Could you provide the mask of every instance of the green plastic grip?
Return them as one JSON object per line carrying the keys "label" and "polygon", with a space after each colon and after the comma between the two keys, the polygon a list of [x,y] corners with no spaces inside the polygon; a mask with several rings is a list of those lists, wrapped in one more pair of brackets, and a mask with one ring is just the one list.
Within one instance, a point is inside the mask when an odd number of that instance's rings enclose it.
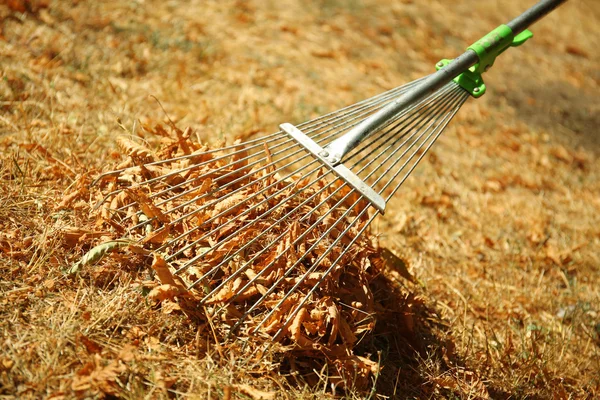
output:
{"label": "green plastic grip", "polygon": [[[533,36],[532,31],[526,30],[515,36],[511,29],[505,25],[501,25],[471,45],[467,49],[475,52],[479,58],[479,62],[455,78],[453,80],[470,93],[474,97],[479,97],[485,93],[486,88],[481,75],[485,72],[494,64],[496,57],[510,47],[514,47],[519,46]],[[441,69],[453,60],[444,59],[436,64],[436,69]]]}

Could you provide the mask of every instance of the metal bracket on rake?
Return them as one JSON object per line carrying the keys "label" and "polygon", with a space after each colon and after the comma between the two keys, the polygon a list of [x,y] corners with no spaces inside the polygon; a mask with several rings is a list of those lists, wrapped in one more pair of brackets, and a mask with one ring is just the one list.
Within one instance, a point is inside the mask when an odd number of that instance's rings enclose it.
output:
{"label": "metal bracket on rake", "polygon": [[[477,98],[483,95],[486,91],[486,86],[481,75],[485,72],[494,64],[496,57],[510,47],[516,47],[521,45],[533,36],[533,33],[526,29],[515,35],[510,27],[506,25],[501,25],[467,48],[467,49],[476,53],[478,58],[478,62],[454,78],[453,80],[474,97]],[[436,64],[436,69],[441,70],[453,61],[452,60],[444,59]]]}
{"label": "metal bracket on rake", "polygon": [[349,169],[342,164],[333,165],[327,159],[327,151],[325,150],[295,126],[288,123],[280,124],[280,128],[289,135],[299,144],[314,156],[314,157],[351,187],[357,191],[365,198],[382,214],[384,214],[386,203],[382,196],[377,193],[368,185]]}

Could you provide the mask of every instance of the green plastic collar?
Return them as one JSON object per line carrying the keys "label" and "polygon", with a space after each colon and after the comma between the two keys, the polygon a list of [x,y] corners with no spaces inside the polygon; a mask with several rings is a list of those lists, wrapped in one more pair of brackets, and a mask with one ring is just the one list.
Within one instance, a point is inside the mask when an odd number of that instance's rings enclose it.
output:
{"label": "green plastic collar", "polygon": [[[504,52],[507,48],[519,46],[532,37],[533,33],[527,29],[515,36],[507,25],[501,25],[471,45],[467,49],[475,52],[479,58],[479,62],[455,78],[453,80],[466,90],[474,97],[479,97],[485,93],[486,88],[481,75],[488,70],[494,63],[497,56]],[[453,60],[445,59],[436,64],[437,71],[445,66]]]}

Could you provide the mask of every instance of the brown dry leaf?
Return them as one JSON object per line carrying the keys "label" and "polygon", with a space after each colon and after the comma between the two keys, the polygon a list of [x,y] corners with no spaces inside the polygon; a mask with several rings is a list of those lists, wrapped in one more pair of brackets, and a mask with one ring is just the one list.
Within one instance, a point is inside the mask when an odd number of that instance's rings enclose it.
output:
{"label": "brown dry leaf", "polygon": [[115,381],[119,375],[127,370],[126,366],[117,360],[113,360],[103,366],[102,360],[97,353],[94,359],[86,364],[77,372],[73,378],[71,385],[72,390],[79,393],[87,391],[98,392],[115,396],[118,392],[118,386]]}
{"label": "brown dry leaf", "polygon": [[342,313],[339,322],[339,331],[343,341],[347,346],[352,346],[356,343],[358,339],[352,328]]}
{"label": "brown dry leaf", "polygon": [[174,300],[174,298],[182,293],[181,289],[179,286],[167,284],[163,284],[151,290],[148,296],[149,299],[161,302],[167,299],[170,300]]}
{"label": "brown dry leaf", "polygon": [[[304,285],[311,286],[316,284],[323,276],[323,272],[312,272],[307,275],[293,278],[285,278],[286,283],[290,284],[295,284],[300,282]],[[331,264],[325,264],[328,262],[325,260],[323,260],[323,266],[326,267]]]}
{"label": "brown dry leaf", "polygon": [[154,252],[153,257],[153,261],[151,267],[156,273],[160,281],[164,285],[170,285],[179,288],[181,292],[186,292],[185,286],[179,278],[176,280],[169,268],[166,262],[162,256]]}
{"label": "brown dry leaf", "polygon": [[169,314],[180,311],[182,310],[181,306],[176,302],[169,299],[163,299],[161,303],[161,311],[165,314]]}
{"label": "brown dry leaf", "polygon": [[122,151],[133,158],[140,158],[144,160],[150,162],[155,161],[154,157],[151,151],[147,148],[135,142],[128,138],[123,136],[119,136],[116,140],[117,144]]}
{"label": "brown dry leaf", "polygon": [[562,265],[562,261],[560,252],[549,242],[547,243],[546,254],[546,258],[553,262],[554,264],[558,265]]}
{"label": "brown dry leaf", "polygon": [[501,182],[495,179],[489,179],[491,180],[487,180],[484,184],[484,190],[490,192],[500,192],[506,188]]}
{"label": "brown dry leaf", "polygon": [[247,384],[235,384],[231,386],[238,392],[248,396],[254,400],[270,400],[276,398],[276,392],[267,392],[256,389],[251,386]]}
{"label": "brown dry leaf", "polygon": [[[285,300],[275,311],[267,322],[261,327],[261,331],[268,333],[272,333],[278,329],[282,325],[282,321],[285,317],[290,309],[298,302],[299,298],[298,293],[294,293]],[[268,310],[273,310],[275,305],[279,303],[280,298],[272,298],[272,300],[265,301],[265,305]],[[289,325],[287,331],[290,331]]]}
{"label": "brown dry leaf", "polygon": [[[118,359],[125,362],[133,361],[136,357],[135,352],[136,354],[136,349],[133,345],[129,344],[126,344],[119,352],[117,356]],[[139,338],[139,333],[138,336]]]}
{"label": "brown dry leaf", "polygon": [[155,218],[161,222],[167,224],[169,223],[169,220],[158,207],[156,207],[150,198],[143,192],[139,189],[126,189],[126,191],[131,198],[138,203],[141,209],[148,218]]}
{"label": "brown dry leaf", "polygon": [[190,198],[195,199],[195,203],[199,206],[205,203],[206,203],[206,198],[202,197],[202,199],[200,199],[201,196],[209,192],[212,186],[212,179],[210,178],[206,178],[208,179],[204,179],[198,188],[194,190],[190,193]]}
{"label": "brown dry leaf", "polygon": [[192,152],[189,140],[190,137],[192,132],[192,128],[191,127],[187,127],[183,132],[179,129],[174,129],[175,133],[176,133],[177,141],[181,148],[184,154],[188,155]]}
{"label": "brown dry leaf", "polygon": [[241,170],[246,170],[248,163],[248,153],[245,148],[243,144],[240,144],[242,140],[237,140],[234,144],[239,146],[235,148],[235,153],[231,157],[232,168],[234,171]]}
{"label": "brown dry leaf", "polygon": [[129,183],[135,185],[140,178],[149,179],[155,177],[154,169],[150,167],[143,166],[137,166],[129,168],[126,164],[126,169],[121,173],[117,177],[119,183]]}
{"label": "brown dry leaf", "polygon": [[87,187],[82,187],[77,190],[65,196],[61,202],[55,207],[55,210],[62,210],[71,207],[72,203],[76,200],[82,199],[88,195],[89,191]]}
{"label": "brown dry leaf", "polygon": [[6,5],[13,11],[23,13],[27,11],[27,7],[25,6],[30,2],[26,0],[6,0]]}
{"label": "brown dry leaf", "polygon": [[149,243],[161,245],[165,243],[169,237],[171,229],[171,223],[163,226],[157,230],[150,233],[143,239],[143,243]]}
{"label": "brown dry leaf", "polygon": [[232,298],[242,287],[244,283],[241,277],[237,277],[234,281],[230,281],[225,284],[220,291],[216,293],[213,297],[211,297],[207,304],[211,304],[225,302]]}
{"label": "brown dry leaf", "polygon": [[[268,146],[267,143],[264,143],[264,148],[266,156],[265,168],[263,171],[263,176],[267,176],[273,173],[276,169],[275,165],[273,161],[272,155]],[[269,178],[264,181],[264,187],[266,187],[274,183],[276,179],[272,174]]]}
{"label": "brown dry leaf", "polygon": [[332,346],[336,340],[338,335],[339,327],[340,314],[336,304],[333,301],[331,297],[324,298],[324,304],[326,305],[328,314],[327,318],[327,322],[331,327],[330,334],[328,342],[328,346]]}
{"label": "brown dry leaf", "polygon": [[50,151],[41,145],[36,143],[24,143],[26,144],[22,144],[19,146],[30,152],[36,151],[37,152],[44,156],[47,161],[53,163],[58,163],[58,161],[52,155]]}
{"label": "brown dry leaf", "polygon": [[63,238],[67,245],[72,246],[76,245],[83,239],[87,240],[99,238],[110,235],[110,231],[95,231],[88,229],[78,227],[70,226],[65,226],[60,229],[60,234]]}
{"label": "brown dry leaf", "polygon": [[570,54],[573,55],[585,58],[589,58],[589,54],[584,50],[580,47],[579,47],[574,44],[569,44],[565,47],[565,51]]}
{"label": "brown dry leaf", "polygon": [[90,339],[86,336],[80,333],[76,335],[76,340],[82,344],[86,349],[89,354],[94,354],[101,353],[102,351],[102,347],[95,342]]}
{"label": "brown dry leaf", "polygon": [[404,258],[399,257],[388,249],[385,248],[381,250],[381,255],[385,264],[385,266],[391,268],[401,276],[411,282],[415,283],[416,279],[412,276],[408,269],[408,263]]}
{"label": "brown dry leaf", "polygon": [[212,213],[213,217],[221,213],[224,213],[220,217],[225,217],[240,210],[239,206],[243,204],[248,198],[248,193],[237,193],[230,196],[217,203],[214,207]]}
{"label": "brown dry leaf", "polygon": [[[124,191],[120,192],[115,196],[114,196],[110,204],[109,209],[112,210],[116,210],[126,204],[127,198],[127,192]],[[107,217],[106,215],[105,219],[109,219],[110,218],[107,212]]]}
{"label": "brown dry leaf", "polygon": [[44,281],[43,285],[46,289],[50,290],[54,290],[54,289],[56,286],[56,280],[52,279],[48,279]]}
{"label": "brown dry leaf", "polygon": [[5,372],[9,371],[13,367],[15,363],[12,359],[8,358],[3,358],[1,359],[0,360],[0,372]]}
{"label": "brown dry leaf", "polygon": [[340,375],[329,377],[332,383],[343,388],[354,388],[359,390],[363,390],[367,388],[369,384],[369,379],[371,375],[376,375],[379,370],[379,366],[376,362],[372,361],[367,358],[359,356],[340,357],[332,362]]}
{"label": "brown dry leaf", "polygon": [[485,385],[476,374],[461,367],[448,372],[443,375],[433,378],[434,382],[443,388],[449,390],[462,397],[481,399],[490,399],[490,396]]}
{"label": "brown dry leaf", "polygon": [[442,195],[440,196],[426,196],[422,198],[421,204],[431,207],[443,207],[450,208],[453,206],[452,201],[450,197],[446,195]]}
{"label": "brown dry leaf", "polygon": [[[191,165],[198,165],[206,162],[212,159],[213,159],[213,154],[207,152],[208,148],[209,147],[203,146],[199,146],[201,147],[191,153],[192,157],[188,158]],[[193,169],[189,170],[192,171]]]}
{"label": "brown dry leaf", "polygon": [[290,333],[292,338],[299,346],[304,347],[310,347],[315,343],[304,335],[301,329],[304,321],[309,317],[309,313],[304,306],[296,315],[293,321],[287,329]]}

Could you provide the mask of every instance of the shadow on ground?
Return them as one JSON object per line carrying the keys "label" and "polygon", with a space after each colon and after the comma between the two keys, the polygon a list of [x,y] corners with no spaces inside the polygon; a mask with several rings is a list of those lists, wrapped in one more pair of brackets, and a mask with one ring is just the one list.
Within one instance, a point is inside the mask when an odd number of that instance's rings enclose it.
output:
{"label": "shadow on ground", "polygon": [[574,148],[583,147],[600,155],[600,135],[598,135],[598,126],[600,126],[600,118],[599,105],[597,97],[564,81],[557,81],[541,86],[522,78],[518,91],[509,91],[506,95],[506,99],[516,110],[517,119],[531,126],[537,127],[556,137],[557,140],[568,141]]}
{"label": "shadow on ground", "polygon": [[395,282],[381,275],[373,284],[377,289],[375,296],[381,310],[375,331],[368,341],[359,346],[356,353],[380,353],[382,370],[373,392],[391,399],[422,398],[479,398],[510,399],[512,394],[484,384],[485,376],[478,376],[467,367],[459,355],[455,353],[456,345],[453,340],[450,322],[443,319],[434,305],[416,290]]}
{"label": "shadow on ground", "polygon": [[392,399],[444,397],[460,397],[476,395],[501,399],[509,398],[511,394],[491,389],[483,385],[482,378],[469,371],[462,360],[455,352],[456,345],[453,341],[450,322],[445,320],[408,271],[404,262],[396,257],[384,248],[382,252],[386,262],[386,270],[373,281],[371,285],[378,308],[377,322],[374,332],[363,340],[356,350],[356,354],[372,355],[371,358],[379,357],[382,368],[372,392]]}

